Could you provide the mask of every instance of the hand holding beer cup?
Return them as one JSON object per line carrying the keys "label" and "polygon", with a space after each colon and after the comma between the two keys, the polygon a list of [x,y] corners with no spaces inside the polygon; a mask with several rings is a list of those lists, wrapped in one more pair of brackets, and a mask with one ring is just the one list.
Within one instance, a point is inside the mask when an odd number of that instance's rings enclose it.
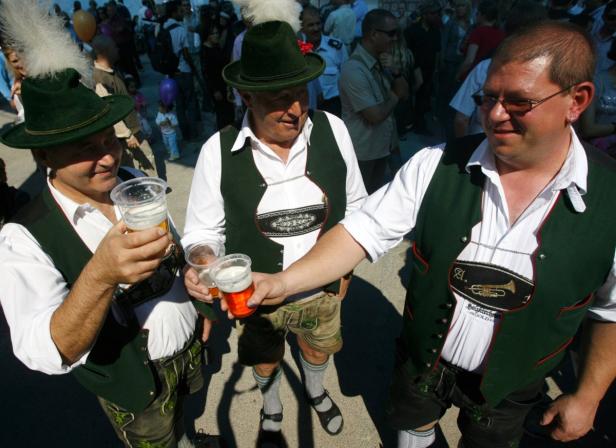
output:
{"label": "hand holding beer cup", "polygon": [[114,225],[101,242],[90,261],[86,267],[90,275],[94,280],[93,284],[102,285],[113,289],[119,284],[133,284],[148,278],[160,264],[162,260],[160,255],[170,243],[169,233],[158,227],[151,228],[144,231],[127,234],[127,227],[123,220]]}
{"label": "hand holding beer cup", "polygon": [[[185,251],[185,258],[189,267],[184,273],[185,285],[190,295],[196,299],[204,302],[211,303],[213,298],[219,298],[219,291],[210,275],[210,270],[217,258],[210,246],[205,243],[196,243],[187,247]],[[222,248],[220,255],[224,255]]]}
{"label": "hand holding beer cup", "polygon": [[[139,177],[121,183],[114,188],[111,192],[111,199],[119,208],[126,226],[128,233],[136,232],[155,227],[160,227],[164,232],[169,232],[168,215],[166,199],[166,194],[167,186],[166,182],[158,178],[150,177]],[[169,255],[171,247],[170,244],[162,256]]]}
{"label": "hand holding beer cup", "polygon": [[221,258],[213,264],[210,270],[210,275],[216,284],[229,311],[235,318],[244,318],[249,316],[255,312],[257,308],[251,308],[247,306],[247,302],[254,292],[254,285],[252,279],[251,264],[251,260],[247,255],[241,254],[231,254]]}

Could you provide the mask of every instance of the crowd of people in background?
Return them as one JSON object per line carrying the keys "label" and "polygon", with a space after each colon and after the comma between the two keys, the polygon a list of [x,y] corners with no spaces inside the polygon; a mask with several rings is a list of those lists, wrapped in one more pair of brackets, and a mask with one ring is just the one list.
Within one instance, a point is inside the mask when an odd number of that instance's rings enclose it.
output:
{"label": "crowd of people in background", "polygon": [[[392,56],[379,60],[378,69],[389,84],[398,74],[408,85],[392,110],[379,117],[379,124],[391,116],[395,134],[387,137],[390,141],[386,152],[372,149],[367,154],[361,149],[366,140],[356,135],[354,141],[360,161],[370,163],[363,172],[370,191],[383,184],[387,165],[392,175],[400,165],[399,138],[405,139],[409,132],[421,135],[449,138],[481,132],[472,96],[481,88],[493,52],[506,35],[522,24],[545,18],[576,23],[591,32],[598,54],[596,78],[599,95],[579,124],[579,133],[612,155],[616,144],[613,124],[616,120],[614,67],[616,54],[613,44],[616,31],[616,3],[605,0],[431,0],[416,3],[417,7],[409,16],[396,17],[389,34],[376,30],[383,47],[378,52]],[[214,131],[233,123],[239,124],[245,108],[237,92],[227,86],[222,77],[222,67],[240,57],[243,37],[250,24],[232,2],[212,0],[196,9],[186,0],[156,3],[152,0],[143,0],[137,15],[133,16],[121,0],[112,0],[105,3],[90,0],[86,6],[75,0],[72,11],[64,11],[55,3],[53,13],[62,18],[66,27],[86,51],[95,50],[87,43],[80,42],[73,28],[71,15],[84,8],[96,19],[98,34],[105,36],[115,46],[114,67],[119,77],[128,77],[137,89],[141,86],[142,53],[156,59],[160,50],[159,35],[161,29],[170,29],[173,50],[179,57],[176,73],[168,74],[178,82],[178,92],[173,104],[160,106],[168,113],[172,109],[178,123],[179,137],[182,141],[202,143],[209,136],[201,124],[203,114],[212,113],[215,117]],[[326,71],[318,80],[309,84],[310,109],[322,109],[352,121],[352,106],[343,107],[340,90],[352,88],[352,84],[338,87],[345,64],[357,68],[357,59],[352,56],[363,36],[363,19],[370,8],[364,0],[335,0],[320,3],[318,7],[305,0],[298,0],[304,10],[299,38],[311,44],[313,50],[326,59]],[[17,113],[16,122],[23,121],[23,110],[19,102],[19,85],[25,74],[17,53],[4,47],[0,68],[0,93]],[[179,144],[168,146],[169,127],[162,126],[161,133],[169,159],[181,158]],[[151,125],[143,108],[139,122],[151,135]],[[373,120],[364,117],[359,120],[372,131]],[[141,145],[141,141],[131,143],[133,149]],[[370,180],[375,165],[374,181]]]}

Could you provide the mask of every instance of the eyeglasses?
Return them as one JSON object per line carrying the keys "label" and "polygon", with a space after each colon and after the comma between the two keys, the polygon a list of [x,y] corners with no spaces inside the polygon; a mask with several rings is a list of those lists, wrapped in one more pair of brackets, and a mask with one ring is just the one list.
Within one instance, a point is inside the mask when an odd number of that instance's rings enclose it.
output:
{"label": "eyeglasses", "polygon": [[385,34],[389,37],[392,38],[397,36],[398,32],[398,30],[397,29],[389,30],[376,29],[374,30]]}
{"label": "eyeglasses", "polygon": [[480,91],[472,95],[472,97],[476,105],[486,111],[492,109],[497,103],[501,104],[508,114],[524,115],[541,104],[556,96],[565,92],[578,84],[576,83],[545,98],[539,100],[515,98],[500,98],[493,95],[489,95],[481,94]]}

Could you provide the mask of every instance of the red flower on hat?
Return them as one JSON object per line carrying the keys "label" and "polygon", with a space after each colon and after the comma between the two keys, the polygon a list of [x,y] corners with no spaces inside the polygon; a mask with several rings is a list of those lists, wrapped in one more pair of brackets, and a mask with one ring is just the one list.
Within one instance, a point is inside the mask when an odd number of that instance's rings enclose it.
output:
{"label": "red flower on hat", "polygon": [[304,55],[308,53],[312,52],[314,47],[312,43],[306,42],[299,39],[298,38],[297,42],[301,52]]}

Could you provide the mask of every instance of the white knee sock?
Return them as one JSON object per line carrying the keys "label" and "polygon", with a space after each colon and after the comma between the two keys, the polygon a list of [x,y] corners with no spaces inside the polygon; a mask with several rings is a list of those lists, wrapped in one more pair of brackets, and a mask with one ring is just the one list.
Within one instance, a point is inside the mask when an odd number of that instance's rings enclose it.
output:
{"label": "white knee sock", "polygon": [[[282,405],[279,394],[280,380],[282,373],[281,369],[279,368],[269,377],[263,377],[257,374],[253,368],[253,375],[262,394],[263,398],[263,410],[265,414],[277,414],[282,412]],[[281,427],[281,422],[275,422],[266,418],[262,425],[263,429],[267,431],[280,431]]]}
{"label": "white knee sock", "polygon": [[[306,392],[312,399],[321,396],[324,392],[323,381],[324,375],[328,365],[329,360],[320,365],[315,365],[306,361],[300,350],[300,360],[304,374]],[[340,426],[343,424],[343,420],[341,416],[336,416],[327,425],[329,431],[335,432],[339,430]],[[324,412],[330,409],[334,403],[326,396],[323,401],[314,408],[319,412]]]}
{"label": "white knee sock", "polygon": [[408,430],[398,431],[398,443],[397,448],[426,448],[433,444],[435,440],[435,429],[433,428],[427,431],[418,431]]}

